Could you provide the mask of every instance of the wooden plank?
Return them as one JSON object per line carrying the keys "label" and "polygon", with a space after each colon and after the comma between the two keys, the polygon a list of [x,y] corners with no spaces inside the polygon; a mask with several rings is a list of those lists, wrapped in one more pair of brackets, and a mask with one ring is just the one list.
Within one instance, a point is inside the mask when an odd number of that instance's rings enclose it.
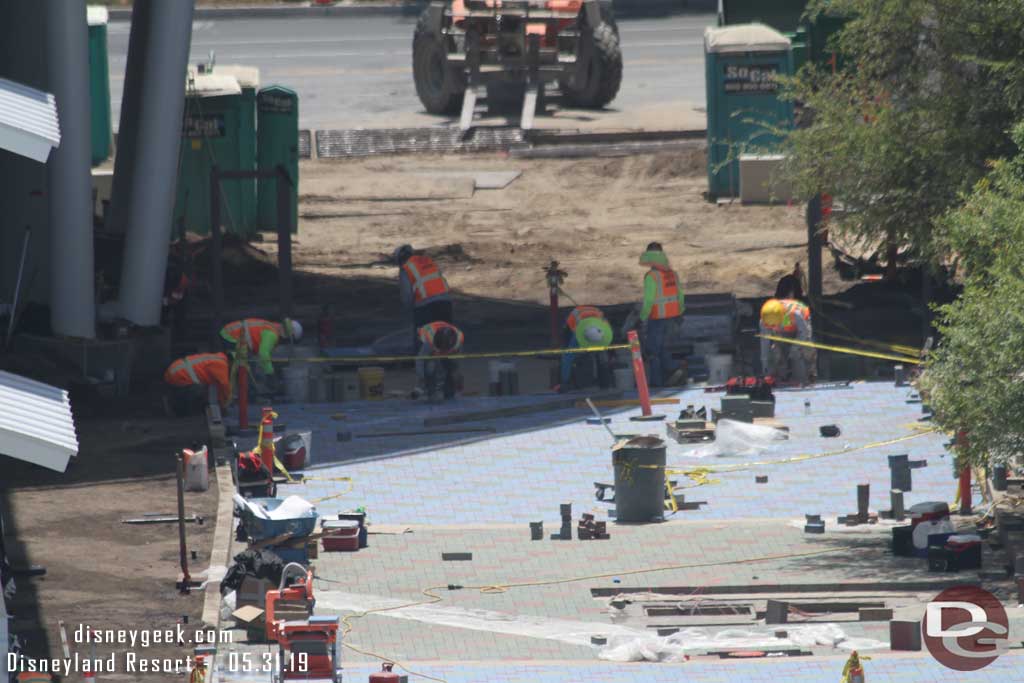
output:
{"label": "wooden plank", "polygon": [[[427,418],[423,420],[423,426],[430,427],[524,415],[540,412],[554,411],[574,408],[578,398],[571,397],[531,404],[483,411],[479,411]],[[598,397],[607,400],[614,400],[623,396],[621,391],[601,393]]]}

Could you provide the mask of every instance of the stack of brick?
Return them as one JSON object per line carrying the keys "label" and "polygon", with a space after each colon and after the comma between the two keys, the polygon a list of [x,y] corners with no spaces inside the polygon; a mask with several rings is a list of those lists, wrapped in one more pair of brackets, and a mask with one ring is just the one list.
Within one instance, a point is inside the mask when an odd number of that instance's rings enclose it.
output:
{"label": "stack of brick", "polygon": [[610,538],[610,534],[607,533],[607,527],[604,521],[599,522],[595,520],[594,515],[590,514],[584,513],[578,523],[577,532],[579,540],[606,540]]}

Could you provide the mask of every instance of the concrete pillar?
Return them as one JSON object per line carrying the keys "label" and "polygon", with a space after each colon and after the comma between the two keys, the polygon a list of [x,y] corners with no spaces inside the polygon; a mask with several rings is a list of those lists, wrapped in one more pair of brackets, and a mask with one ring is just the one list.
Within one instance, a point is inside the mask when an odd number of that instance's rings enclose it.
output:
{"label": "concrete pillar", "polygon": [[110,205],[105,221],[105,229],[109,232],[125,233],[128,225],[134,168],[138,136],[138,123],[142,97],[142,88],[151,11],[153,0],[136,0],[133,5],[129,42],[122,97]]}
{"label": "concrete pillar", "polygon": [[121,316],[137,325],[154,326],[159,324],[169,242],[171,236],[185,91],[185,83],[190,47],[194,0],[157,1],[150,6],[147,51],[143,73],[141,106],[138,119],[138,142],[135,152],[129,216],[124,252],[120,292]]}
{"label": "concrete pillar", "polygon": [[47,199],[50,235],[51,324],[55,335],[85,338],[95,338],[94,273],[91,170],[91,156],[88,34],[85,0],[46,0],[48,87],[56,99],[61,132],[61,143],[48,160],[48,194]]}

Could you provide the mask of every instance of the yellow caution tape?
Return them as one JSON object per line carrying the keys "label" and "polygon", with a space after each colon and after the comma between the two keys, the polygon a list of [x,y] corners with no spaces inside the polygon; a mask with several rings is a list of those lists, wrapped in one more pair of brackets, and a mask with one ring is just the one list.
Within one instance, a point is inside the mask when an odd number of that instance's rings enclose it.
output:
{"label": "yellow caution tape", "polygon": [[861,339],[856,337],[832,333],[823,332],[822,335],[828,337],[852,342],[856,342],[867,346],[894,352],[898,354],[910,356],[917,356],[921,350],[914,347],[877,341]]}
{"label": "yellow caution tape", "polygon": [[398,356],[361,356],[319,357],[292,359],[282,358],[272,360],[276,363],[287,363],[296,360],[303,362],[330,363],[393,363],[448,359],[446,360],[466,359],[520,357],[585,353],[593,353],[630,348],[630,344],[617,344],[597,347],[535,350],[536,351],[469,353],[429,356],[406,355]]}
{"label": "yellow caution tape", "polygon": [[691,488],[720,482],[716,479],[711,479],[708,475],[716,473],[727,473],[741,471],[755,467],[761,467],[798,462],[847,454],[853,452],[883,447],[917,438],[941,431],[937,429],[931,429],[884,441],[870,443],[862,446],[851,447],[838,450],[814,454],[805,454],[777,460],[753,462],[716,467],[697,467],[683,470],[675,469],[666,469],[666,482],[669,474],[680,474],[689,477],[694,483],[689,486],[679,488]]}
{"label": "yellow caution tape", "polygon": [[821,344],[772,335],[756,335],[756,336],[773,341],[811,348],[853,355],[876,358],[886,360],[917,365],[922,362],[919,358],[915,358],[907,356],[901,356],[880,353],[846,347],[841,347]]}

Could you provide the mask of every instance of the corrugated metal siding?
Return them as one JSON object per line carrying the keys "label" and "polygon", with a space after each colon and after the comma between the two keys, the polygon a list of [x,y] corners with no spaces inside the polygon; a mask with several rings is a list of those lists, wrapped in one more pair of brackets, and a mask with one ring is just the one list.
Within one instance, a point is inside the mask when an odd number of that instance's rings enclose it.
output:
{"label": "corrugated metal siding", "polygon": [[52,147],[58,147],[61,139],[55,100],[52,95],[6,79],[0,79],[0,123],[41,138]]}
{"label": "corrugated metal siding", "polygon": [[68,394],[65,390],[9,373],[0,371],[0,453],[59,471],[66,469],[68,459],[78,453],[78,443]]}

